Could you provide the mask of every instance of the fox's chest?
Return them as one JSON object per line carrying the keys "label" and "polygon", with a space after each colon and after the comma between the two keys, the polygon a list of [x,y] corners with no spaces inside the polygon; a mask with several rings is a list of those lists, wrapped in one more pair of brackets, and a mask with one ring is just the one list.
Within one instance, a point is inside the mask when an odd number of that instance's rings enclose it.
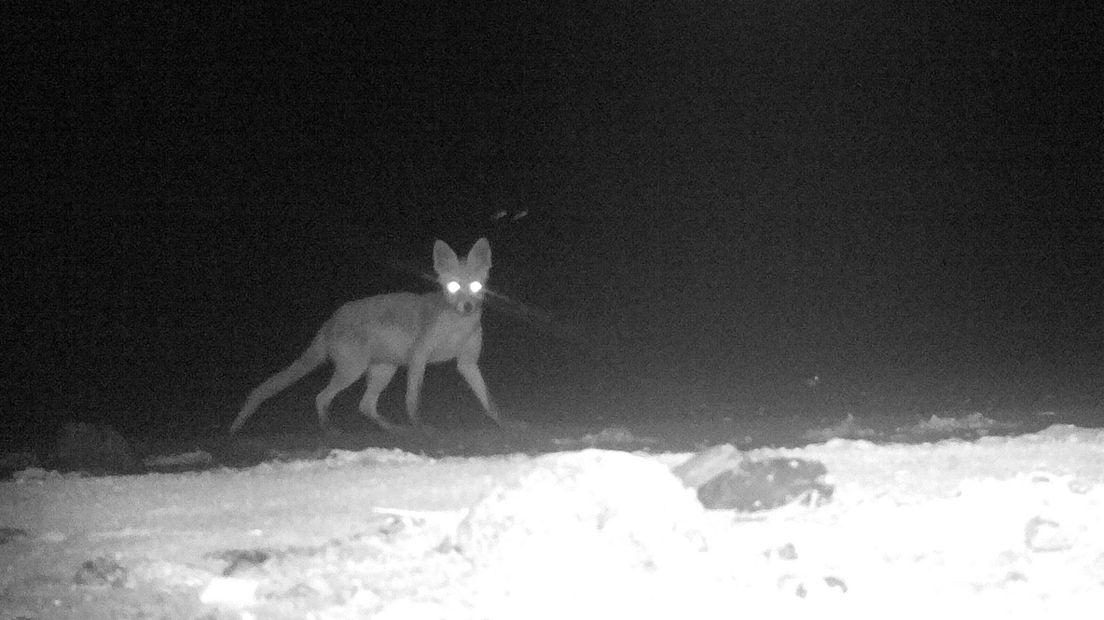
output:
{"label": "fox's chest", "polygon": [[428,351],[428,362],[443,362],[454,358],[471,346],[475,335],[480,326],[478,317],[454,315],[450,313],[439,317],[429,328],[424,335],[424,340],[418,343]]}

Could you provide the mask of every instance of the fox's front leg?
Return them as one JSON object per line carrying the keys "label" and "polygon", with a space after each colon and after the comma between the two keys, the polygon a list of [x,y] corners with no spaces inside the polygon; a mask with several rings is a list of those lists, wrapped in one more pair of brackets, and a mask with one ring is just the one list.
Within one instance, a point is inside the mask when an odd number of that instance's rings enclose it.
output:
{"label": "fox's front leg", "polygon": [[428,360],[426,354],[415,353],[410,362],[407,369],[407,379],[406,408],[409,419],[414,426],[421,426],[418,412],[420,401],[420,391],[423,381],[425,371],[425,367]]}
{"label": "fox's front leg", "polygon": [[483,407],[488,416],[500,426],[505,425],[487,387],[478,364],[480,354],[482,346],[482,329],[478,328],[457,356],[457,368]]}
{"label": "fox's front leg", "polygon": [[492,418],[499,426],[503,426],[503,422],[491,396],[485,382],[477,363],[473,360],[459,360],[457,366],[458,370],[470,387],[480,402],[488,416]]}

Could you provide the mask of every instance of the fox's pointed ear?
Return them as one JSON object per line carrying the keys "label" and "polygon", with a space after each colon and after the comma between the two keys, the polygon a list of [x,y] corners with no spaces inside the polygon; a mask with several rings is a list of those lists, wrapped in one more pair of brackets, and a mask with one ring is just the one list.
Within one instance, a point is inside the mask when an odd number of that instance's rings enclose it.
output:
{"label": "fox's pointed ear", "polygon": [[442,275],[456,272],[459,267],[458,257],[450,246],[442,240],[436,240],[434,247],[434,267],[436,272]]}
{"label": "fox's pointed ear", "polygon": [[485,269],[491,268],[491,250],[487,238],[480,238],[472,247],[469,252],[467,258],[467,266]]}

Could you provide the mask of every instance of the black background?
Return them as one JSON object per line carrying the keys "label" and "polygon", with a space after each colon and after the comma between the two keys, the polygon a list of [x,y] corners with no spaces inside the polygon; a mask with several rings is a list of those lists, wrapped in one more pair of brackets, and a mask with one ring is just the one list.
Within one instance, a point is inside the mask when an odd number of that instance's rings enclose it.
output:
{"label": "black background", "polygon": [[[68,419],[93,419],[154,433],[199,433],[226,426],[252,386],[293,359],[340,302],[391,290],[426,290],[434,238],[465,252],[477,237],[489,236],[494,255],[483,366],[503,409],[530,419],[578,418],[616,410],[662,415],[715,403],[756,404],[816,373],[825,386],[865,394],[911,386],[934,400],[947,389],[1014,391],[1027,384],[1028,400],[1066,389],[1097,398],[1104,375],[1101,89],[1100,11],[1090,3],[910,3],[741,1],[718,3],[365,3],[317,12],[288,5],[198,10],[171,2],[134,8],[5,8],[3,123],[7,126],[3,240],[5,425],[15,438]],[[477,419],[477,405],[451,370],[430,373],[429,415]],[[284,401],[289,426],[311,430],[318,376]],[[355,421],[353,395],[338,400],[339,420]],[[401,387],[383,405],[399,412]]]}

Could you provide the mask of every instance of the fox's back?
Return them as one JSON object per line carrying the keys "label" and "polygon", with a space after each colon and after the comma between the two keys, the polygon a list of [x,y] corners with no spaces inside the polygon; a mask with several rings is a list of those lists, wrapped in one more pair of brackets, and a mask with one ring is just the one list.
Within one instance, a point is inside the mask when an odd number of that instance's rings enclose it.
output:
{"label": "fox's back", "polygon": [[403,365],[409,363],[415,343],[421,340],[431,339],[429,362],[438,362],[454,358],[480,327],[480,312],[464,315],[452,312],[439,293],[418,294],[401,292],[374,296],[346,303],[337,310],[326,326],[328,344],[332,354],[335,348],[345,349],[347,354],[355,350],[370,357],[370,362]]}

